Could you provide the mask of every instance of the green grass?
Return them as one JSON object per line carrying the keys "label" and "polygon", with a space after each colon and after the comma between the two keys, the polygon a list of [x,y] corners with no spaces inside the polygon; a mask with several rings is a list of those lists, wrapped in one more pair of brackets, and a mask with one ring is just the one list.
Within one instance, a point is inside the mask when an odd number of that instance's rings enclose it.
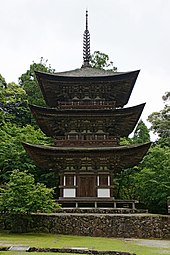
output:
{"label": "green grass", "polygon": [[[159,246],[158,247],[142,245],[140,243],[141,240],[125,239],[121,239],[93,237],[69,236],[65,235],[43,234],[28,233],[26,234],[15,234],[4,232],[0,232],[0,247],[5,246],[20,245],[35,247],[61,248],[65,247],[85,247],[90,249],[105,250],[124,251],[134,253],[138,255],[170,255],[170,240],[169,243],[169,248],[163,248]],[[0,252],[1,255],[28,255],[28,253],[19,251],[11,251],[6,252]],[[60,253],[29,253],[32,255],[41,255],[58,254]]]}

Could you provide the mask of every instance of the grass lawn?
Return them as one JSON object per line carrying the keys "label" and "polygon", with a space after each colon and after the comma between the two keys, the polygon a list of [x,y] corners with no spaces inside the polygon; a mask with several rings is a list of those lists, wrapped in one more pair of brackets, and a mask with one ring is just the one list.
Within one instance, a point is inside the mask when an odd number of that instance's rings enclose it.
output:
{"label": "grass lawn", "polygon": [[[61,248],[72,247],[83,247],[91,249],[102,250],[127,251],[128,252],[135,253],[138,255],[170,255],[170,241],[158,240],[134,239],[117,239],[111,238],[89,237],[60,235],[37,233],[18,234],[14,234],[6,232],[0,232],[0,247],[16,245],[19,245],[35,247]],[[7,251],[9,252],[3,251],[5,252],[0,252],[1,255],[27,255],[30,253],[18,251]],[[40,253],[32,252],[31,255],[49,255],[60,254],[58,253]]]}

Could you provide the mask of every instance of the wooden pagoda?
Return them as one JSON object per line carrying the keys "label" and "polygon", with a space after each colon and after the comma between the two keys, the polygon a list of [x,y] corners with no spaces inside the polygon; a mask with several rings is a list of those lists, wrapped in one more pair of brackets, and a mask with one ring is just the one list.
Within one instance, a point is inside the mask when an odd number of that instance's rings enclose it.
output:
{"label": "wooden pagoda", "polygon": [[139,71],[125,72],[118,72],[108,71],[92,68],[90,65],[90,39],[86,12],[86,29],[84,33],[83,58],[84,62],[81,68],[75,70],[51,74],[48,73],[36,72],[36,76],[41,90],[48,107],[43,107],[30,105],[31,111],[41,129],[46,135],[54,138],[54,146],[49,146],[35,145],[24,143],[25,149],[38,166],[54,171],[57,171],[60,177],[60,192],[59,203],[66,207],[81,207],[85,206],[104,207],[119,207],[124,204],[130,205],[134,208],[135,201],[125,201],[117,200],[114,193],[113,179],[123,170],[136,165],[140,162],[150,147],[150,143],[139,145],[132,145],[124,146],[120,145],[120,137],[127,137],[134,129],[139,119],[145,104],[141,104],[133,107],[122,108],[127,104],[136,81]]}

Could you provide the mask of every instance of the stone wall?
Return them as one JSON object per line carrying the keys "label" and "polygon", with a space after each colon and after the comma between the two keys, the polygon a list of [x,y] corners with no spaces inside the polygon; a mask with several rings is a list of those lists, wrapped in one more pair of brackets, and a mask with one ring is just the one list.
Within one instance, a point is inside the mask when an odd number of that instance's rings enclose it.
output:
{"label": "stone wall", "polygon": [[[29,231],[53,233],[58,234],[76,235],[108,237],[127,238],[157,238],[170,239],[170,216],[166,215],[160,215],[138,214],[99,214],[61,213],[57,213],[55,214],[34,214],[31,216],[32,220],[28,228]],[[2,221],[1,226],[2,228]]]}
{"label": "stone wall", "polygon": [[126,252],[120,252],[116,251],[102,250],[102,251],[86,249],[87,248],[82,249],[76,248],[37,248],[33,247],[28,250],[28,252],[51,252],[56,253],[54,252],[61,253],[67,253],[82,254],[99,255],[135,255],[137,254]]}

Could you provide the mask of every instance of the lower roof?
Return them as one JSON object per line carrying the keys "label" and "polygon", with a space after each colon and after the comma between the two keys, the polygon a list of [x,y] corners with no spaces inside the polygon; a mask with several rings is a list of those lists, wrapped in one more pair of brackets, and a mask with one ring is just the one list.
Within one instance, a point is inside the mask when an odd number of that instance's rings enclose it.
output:
{"label": "lower roof", "polygon": [[107,165],[110,167],[110,171],[115,171],[135,166],[139,163],[147,152],[151,144],[152,143],[147,143],[139,145],[118,146],[114,147],[58,147],[38,145],[34,145],[26,143],[23,143],[23,145],[29,155],[35,162],[38,166],[52,170],[61,171],[65,170],[67,166],[71,166],[75,167],[85,165],[92,165],[97,164],[102,166]]}

